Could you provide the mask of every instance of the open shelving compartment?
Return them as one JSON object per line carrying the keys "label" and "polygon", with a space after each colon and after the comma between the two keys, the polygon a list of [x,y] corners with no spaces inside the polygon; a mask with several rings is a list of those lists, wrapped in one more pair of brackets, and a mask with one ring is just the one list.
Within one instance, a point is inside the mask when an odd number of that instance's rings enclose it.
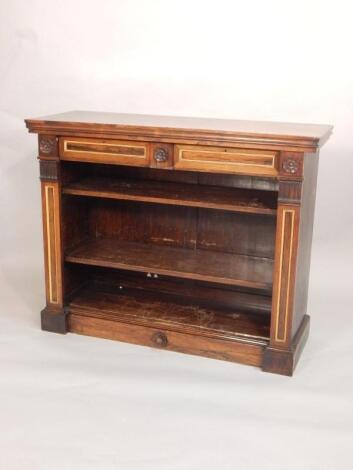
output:
{"label": "open shelving compartment", "polygon": [[70,313],[171,331],[266,345],[269,340],[277,200],[277,182],[269,178],[136,168],[123,166],[64,162],[62,166],[62,224],[64,257],[64,293]]}

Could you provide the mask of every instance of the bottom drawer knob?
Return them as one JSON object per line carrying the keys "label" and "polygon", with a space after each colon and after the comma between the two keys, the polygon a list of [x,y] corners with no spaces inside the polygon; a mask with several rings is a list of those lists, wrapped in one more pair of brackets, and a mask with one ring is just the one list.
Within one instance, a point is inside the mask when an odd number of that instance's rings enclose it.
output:
{"label": "bottom drawer knob", "polygon": [[163,333],[161,332],[157,332],[152,335],[152,341],[158,346],[163,347],[167,346],[168,342],[167,336]]}

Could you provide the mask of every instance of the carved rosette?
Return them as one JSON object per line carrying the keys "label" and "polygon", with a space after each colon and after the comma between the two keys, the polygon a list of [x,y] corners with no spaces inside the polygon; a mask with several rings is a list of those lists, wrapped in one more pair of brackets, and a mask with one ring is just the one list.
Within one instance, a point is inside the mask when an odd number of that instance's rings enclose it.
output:
{"label": "carved rosette", "polygon": [[173,164],[173,154],[174,148],[173,144],[163,143],[151,143],[151,160],[150,164],[152,168],[172,168]]}
{"label": "carved rosette", "polygon": [[55,157],[57,153],[57,140],[55,136],[41,136],[40,134],[39,139],[39,154],[46,157]]}
{"label": "carved rosette", "polygon": [[297,161],[293,159],[289,158],[282,163],[282,168],[285,173],[294,174],[296,174],[299,168],[299,165]]}
{"label": "carved rosette", "polygon": [[168,152],[165,148],[159,147],[158,146],[155,150],[154,154],[154,158],[158,163],[165,162],[167,161],[168,157]]}
{"label": "carved rosette", "polygon": [[280,170],[280,174],[282,177],[291,179],[292,178],[297,179],[301,179],[303,174],[303,160],[304,156],[303,153],[295,152],[281,152],[280,164],[279,168]]}
{"label": "carved rosette", "polygon": [[53,150],[55,143],[52,139],[46,138],[42,138],[41,142],[40,143],[40,149],[41,153],[47,154],[51,154]]}

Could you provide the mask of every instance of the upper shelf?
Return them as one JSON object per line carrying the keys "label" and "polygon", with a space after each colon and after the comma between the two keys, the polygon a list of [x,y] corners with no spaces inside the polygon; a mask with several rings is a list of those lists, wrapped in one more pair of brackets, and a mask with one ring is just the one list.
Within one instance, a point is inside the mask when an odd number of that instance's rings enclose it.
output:
{"label": "upper shelf", "polygon": [[106,177],[88,177],[63,187],[63,193],[73,195],[139,201],[162,204],[177,205],[224,210],[228,211],[275,215],[277,202],[275,192],[221,187],[203,186],[202,185],[164,182],[145,180],[122,179]]}
{"label": "upper shelf", "polygon": [[303,151],[314,151],[326,141],[332,131],[332,126],[328,125],[287,123],[258,121],[249,121],[185,117],[111,113],[84,111],[73,111],[64,113],[26,120],[26,124],[30,132],[43,133],[51,133],[55,135],[79,135],[84,136],[103,135],[112,137],[127,136],[132,140],[135,136],[141,139],[154,141],[193,142],[228,142],[235,144],[258,146],[269,146],[273,148],[290,149],[299,149]]}

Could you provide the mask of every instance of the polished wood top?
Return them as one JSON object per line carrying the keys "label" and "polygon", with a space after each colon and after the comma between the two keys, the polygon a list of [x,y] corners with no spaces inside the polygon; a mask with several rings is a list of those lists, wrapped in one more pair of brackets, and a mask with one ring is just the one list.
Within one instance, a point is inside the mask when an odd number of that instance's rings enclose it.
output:
{"label": "polished wood top", "polygon": [[240,142],[269,143],[287,145],[293,145],[299,147],[318,147],[326,141],[332,131],[333,126],[327,125],[273,122],[187,117],[149,115],[83,111],[72,111],[63,113],[31,119],[26,119],[26,124],[30,132],[45,133],[51,132],[58,135],[78,133],[85,136],[88,132],[97,134],[132,135],[139,134],[157,138],[178,138],[191,139],[200,141],[205,140],[218,140]]}

